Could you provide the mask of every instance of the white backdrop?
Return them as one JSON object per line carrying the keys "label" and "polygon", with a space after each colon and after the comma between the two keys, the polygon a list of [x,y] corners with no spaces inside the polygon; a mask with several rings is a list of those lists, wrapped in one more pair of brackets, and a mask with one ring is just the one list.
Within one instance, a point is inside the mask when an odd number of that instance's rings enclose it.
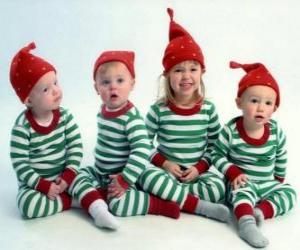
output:
{"label": "white backdrop", "polygon": [[[1,145],[0,154],[1,164],[0,168],[1,198],[4,202],[0,209],[0,217],[6,219],[8,214],[12,217],[18,214],[15,207],[16,182],[9,158],[9,150],[10,130],[14,121],[23,108],[16,96],[9,82],[9,69],[11,60],[16,51],[34,40],[38,48],[32,52],[46,59],[57,68],[59,81],[64,91],[63,106],[70,109],[78,123],[82,134],[84,146],[84,164],[92,164],[93,158],[92,153],[96,138],[96,114],[100,105],[100,100],[93,89],[92,74],[93,62],[103,50],[135,50],[136,87],[130,98],[144,115],[157,95],[158,85],[157,78],[162,71],[162,56],[168,41],[169,17],[165,9],[171,6],[174,10],[174,20],[187,29],[199,44],[204,53],[207,69],[204,78],[208,97],[216,104],[222,123],[239,114],[234,102],[238,81],[244,73],[240,70],[230,70],[228,64],[231,59],[243,63],[262,62],[267,66],[279,83],[282,97],[280,107],[273,117],[278,120],[288,136],[288,145],[289,159],[287,180],[294,185],[299,193],[298,168],[298,152],[300,137],[298,131],[300,89],[298,85],[300,81],[300,20],[299,16],[300,2],[296,0],[243,0],[191,0],[187,1],[175,0],[166,1],[160,0],[147,1],[129,0],[85,0],[50,0],[39,1],[35,0],[0,0],[0,100],[1,116],[0,131]],[[14,208],[13,214],[7,211]],[[4,229],[1,222],[0,229]]]}

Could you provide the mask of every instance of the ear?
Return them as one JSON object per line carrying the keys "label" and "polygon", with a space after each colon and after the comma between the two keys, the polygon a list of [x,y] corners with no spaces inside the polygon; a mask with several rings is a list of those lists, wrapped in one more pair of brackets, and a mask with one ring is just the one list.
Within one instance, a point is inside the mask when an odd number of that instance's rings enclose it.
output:
{"label": "ear", "polygon": [[25,101],[24,99],[24,104],[28,107],[32,107],[32,104],[29,98],[30,97],[26,97]]}
{"label": "ear", "polygon": [[132,91],[135,85],[135,79],[132,79],[131,88]]}
{"label": "ear", "polygon": [[97,88],[97,84],[95,80],[93,87],[94,85],[94,88],[97,94],[99,95],[100,94]]}
{"label": "ear", "polygon": [[236,104],[238,109],[241,109],[241,98],[239,97],[238,96],[235,100]]}
{"label": "ear", "polygon": [[278,108],[275,104],[274,109],[273,113],[274,111],[275,113]]}

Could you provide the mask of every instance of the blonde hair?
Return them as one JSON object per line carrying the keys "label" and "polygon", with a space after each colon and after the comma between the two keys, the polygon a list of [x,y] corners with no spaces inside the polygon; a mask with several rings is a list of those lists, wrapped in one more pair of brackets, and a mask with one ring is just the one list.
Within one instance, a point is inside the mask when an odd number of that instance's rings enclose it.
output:
{"label": "blonde hair", "polygon": [[[175,103],[175,97],[174,92],[171,86],[170,82],[170,78],[168,74],[161,74],[158,78],[159,88],[158,86],[157,102],[161,102],[165,104],[166,105],[169,103],[167,102]],[[199,90],[197,91],[195,91],[194,96],[195,100],[204,99],[205,97],[205,86],[202,77],[200,79],[200,86],[202,87],[197,89]],[[201,93],[200,90],[200,88],[201,89]]]}

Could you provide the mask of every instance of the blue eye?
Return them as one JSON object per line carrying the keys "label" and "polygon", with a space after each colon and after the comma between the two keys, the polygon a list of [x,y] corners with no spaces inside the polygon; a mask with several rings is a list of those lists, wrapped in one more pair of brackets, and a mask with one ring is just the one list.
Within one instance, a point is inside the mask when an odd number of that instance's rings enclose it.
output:
{"label": "blue eye", "polygon": [[101,83],[102,85],[106,85],[110,84],[110,81],[108,80],[102,80]]}

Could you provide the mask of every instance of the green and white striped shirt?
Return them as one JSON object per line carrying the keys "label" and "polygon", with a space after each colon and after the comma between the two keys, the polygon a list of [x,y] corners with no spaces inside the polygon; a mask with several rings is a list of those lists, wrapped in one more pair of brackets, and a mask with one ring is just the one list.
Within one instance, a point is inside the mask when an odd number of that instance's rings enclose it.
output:
{"label": "green and white striped shirt", "polygon": [[284,179],[286,173],[287,153],[285,146],[286,140],[284,133],[278,126],[276,121],[270,120],[268,124],[265,125],[265,133],[261,139],[252,139],[245,134],[242,123],[242,118],[238,117],[233,119],[226,124],[222,130],[216,143],[215,148],[212,154],[213,162],[217,169],[227,176],[231,180],[238,175],[230,177],[232,168],[238,168],[243,173],[247,175],[249,179],[253,181],[274,180],[274,177],[278,177],[278,179]]}
{"label": "green and white striped shirt", "polygon": [[211,162],[211,158],[210,154],[214,143],[218,136],[221,127],[220,126],[219,119],[214,104],[208,100],[204,100],[202,106],[198,105],[198,108],[187,109],[187,110],[178,108],[172,104],[166,105],[163,103],[157,103],[151,106],[146,118],[146,125],[148,130],[150,141],[154,142],[155,136],[158,144],[152,155],[153,158],[158,153],[167,159],[185,167],[189,167],[196,164],[203,159],[209,166]]}
{"label": "green and white striped shirt", "polygon": [[72,114],[68,110],[61,108],[58,110],[54,111],[54,121],[56,118],[56,123],[51,125],[49,129],[43,129],[46,128],[41,126],[42,132],[37,132],[37,123],[34,125],[30,120],[28,114],[30,113],[27,109],[21,113],[16,120],[11,133],[11,150],[10,154],[14,170],[15,170],[19,184],[19,186],[27,186],[36,189],[41,179],[52,181],[56,179],[67,167],[75,174],[77,173],[82,157],[82,146],[80,133],[77,125],[74,121]]}
{"label": "green and white striped shirt", "polygon": [[[105,175],[121,173],[125,181],[129,184],[134,184],[137,180],[148,164],[150,152],[150,144],[144,122],[138,110],[134,106],[129,101],[123,112],[110,112],[108,111],[104,112],[105,108],[103,105],[102,112],[97,115],[98,134],[97,135],[97,144],[94,152],[96,161],[95,164],[97,171],[100,175]],[[118,115],[114,115],[114,113],[119,113]]]}

